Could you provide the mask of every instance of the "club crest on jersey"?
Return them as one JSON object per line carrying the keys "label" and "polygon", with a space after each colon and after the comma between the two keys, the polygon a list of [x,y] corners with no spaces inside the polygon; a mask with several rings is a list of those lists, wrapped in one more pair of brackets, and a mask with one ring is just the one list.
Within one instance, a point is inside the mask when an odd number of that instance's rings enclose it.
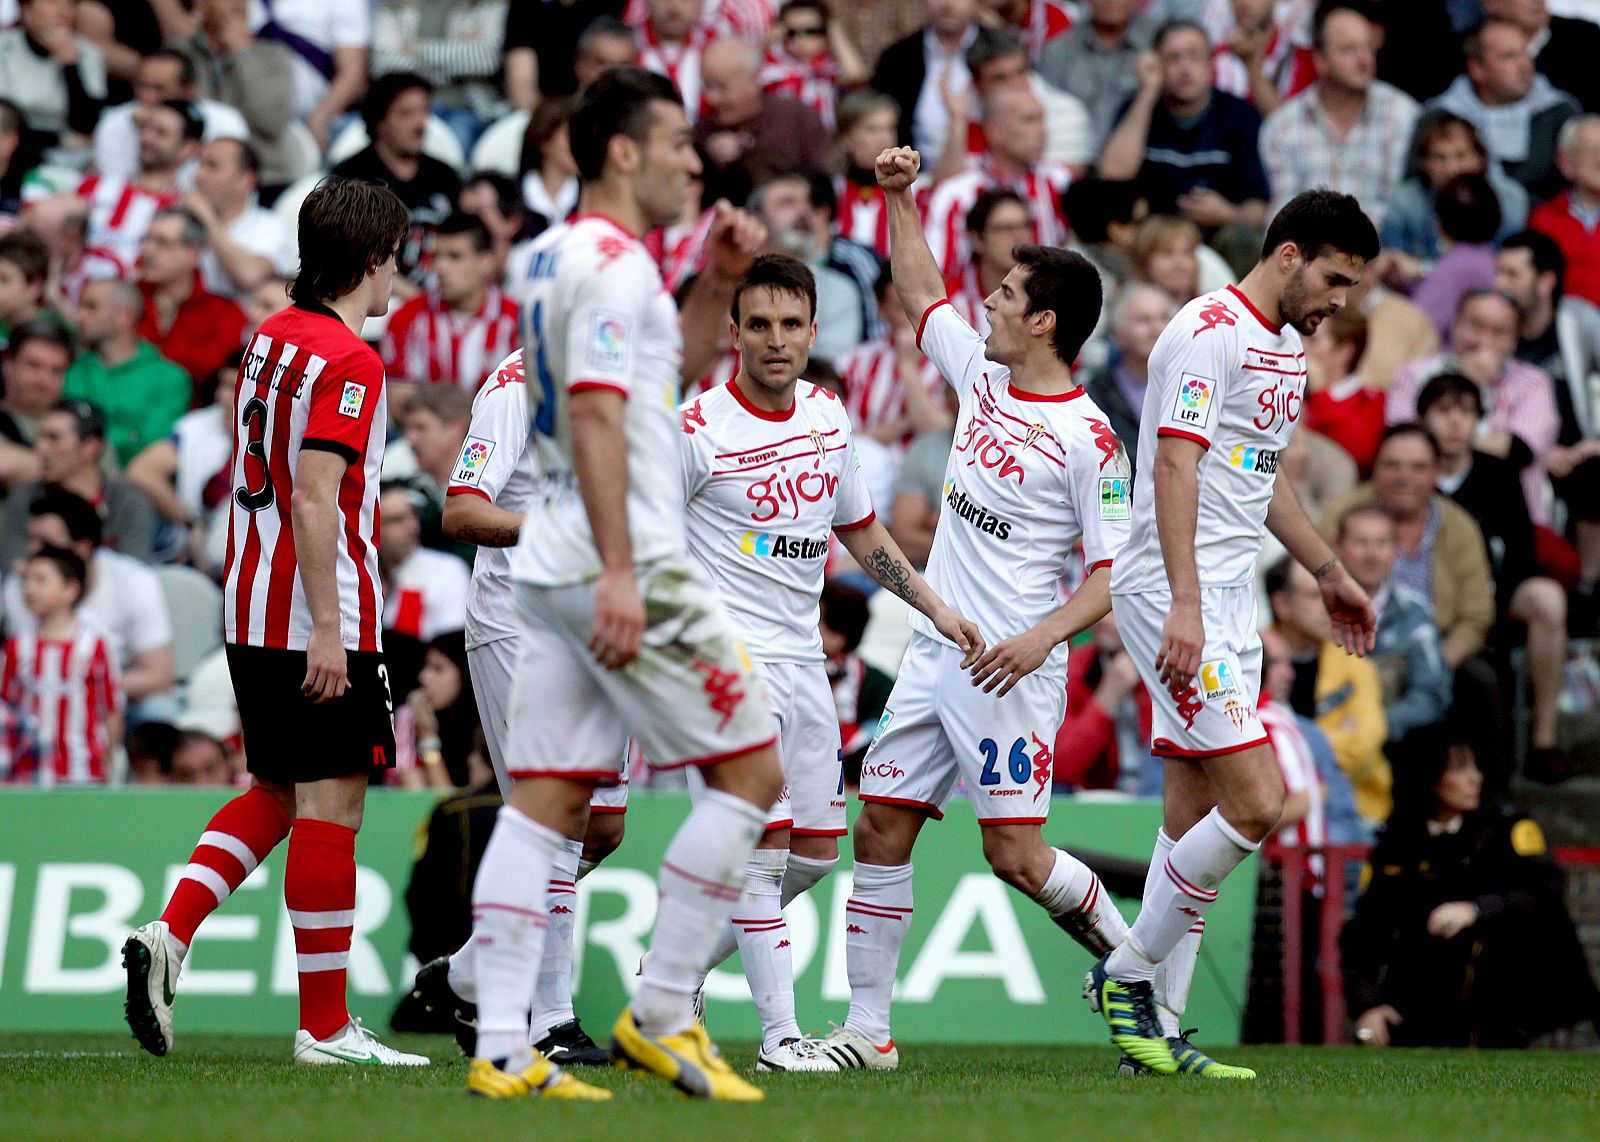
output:
{"label": "club crest on jersey", "polygon": [[1026,432],[1024,446],[1026,448],[1032,448],[1037,441],[1044,435],[1047,430],[1045,425],[1040,422],[1035,422],[1028,427]]}
{"label": "club crest on jersey", "polygon": [[366,386],[349,380],[342,388],[339,409],[340,415],[352,418],[359,418],[363,408],[366,395]]}
{"label": "club crest on jersey", "polygon": [[1216,381],[1191,373],[1183,373],[1181,378],[1171,416],[1173,420],[1179,423],[1196,427],[1208,426],[1216,385]]}
{"label": "club crest on jersey", "polygon": [[469,486],[476,486],[480,481],[487,463],[495,448],[495,442],[469,435],[465,441],[452,479],[452,483]]}
{"label": "club crest on jersey", "polygon": [[1241,698],[1244,694],[1237,680],[1236,670],[1230,659],[1203,661],[1198,674],[1202,701],[1208,704],[1217,700]]}
{"label": "club crest on jersey", "polygon": [[627,318],[618,314],[601,311],[594,315],[589,352],[589,364],[598,369],[617,370],[625,368],[628,360],[628,336],[629,324]]}
{"label": "club crest on jersey", "polygon": [[1223,709],[1237,729],[1242,732],[1248,711],[1241,703],[1234,699],[1228,699]]}
{"label": "club crest on jersey", "polygon": [[819,462],[826,462],[827,451],[825,435],[820,429],[813,429],[809,431],[809,436],[818,454]]}
{"label": "club crest on jersey", "polygon": [[1192,338],[1219,326],[1236,326],[1236,316],[1228,306],[1220,300],[1213,300],[1201,309],[1198,314],[1200,325],[1192,334]]}
{"label": "club crest on jersey", "polygon": [[1101,477],[1099,481],[1100,491],[1099,518],[1103,521],[1125,521],[1131,519],[1131,480],[1127,477]]}

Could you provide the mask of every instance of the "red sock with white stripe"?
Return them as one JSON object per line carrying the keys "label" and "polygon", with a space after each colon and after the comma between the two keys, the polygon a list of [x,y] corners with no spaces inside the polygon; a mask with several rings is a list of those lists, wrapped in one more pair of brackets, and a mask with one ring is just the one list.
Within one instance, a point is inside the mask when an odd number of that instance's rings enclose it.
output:
{"label": "red sock with white stripe", "polygon": [[1084,863],[1057,848],[1052,869],[1040,891],[1032,898],[1043,907],[1059,927],[1098,958],[1122,943],[1129,928],[1099,879]]}
{"label": "red sock with white stripe", "polygon": [[[1158,964],[1168,956],[1215,900],[1220,884],[1233,869],[1260,846],[1248,840],[1224,820],[1219,810],[1214,808],[1171,847],[1157,877],[1155,867],[1147,878],[1145,903],[1128,936],[1107,962],[1108,975],[1123,982],[1153,981]],[[1159,841],[1152,865],[1161,860]]]}
{"label": "red sock with white stripe", "polygon": [[253,787],[224,805],[209,822],[160,918],[167,925],[173,937],[188,948],[200,923],[228,898],[290,832],[290,815],[279,799],[264,789]]}
{"label": "red sock with white stripe", "polygon": [[567,840],[559,833],[536,822],[507,804],[499,812],[474,884],[472,899],[474,924],[472,962],[477,977],[477,1056],[489,1060],[511,1059],[527,1052],[532,985],[540,968],[548,926],[547,891],[552,872]]}
{"label": "red sock with white stripe", "polygon": [[573,942],[575,924],[576,886],[583,842],[567,839],[557,855],[548,884],[548,908],[549,920],[542,957],[534,989],[529,1036],[531,1043],[542,1041],[552,1028],[575,1018],[572,1003]]}
{"label": "red sock with white stripe", "polygon": [[763,1029],[762,1051],[776,1050],[784,1040],[802,1037],[796,1020],[791,949],[788,929],[782,914],[781,889],[789,853],[787,849],[755,849],[746,867],[743,895],[731,920],[745,973]]}
{"label": "red sock with white stripe", "polygon": [[356,895],[355,830],[332,822],[309,818],[297,818],[290,833],[283,894],[293,928],[299,977],[300,1027],[319,1040],[334,1036],[350,1021],[346,1003],[346,972],[352,937]]}
{"label": "red sock with white stripe", "polygon": [[874,1045],[885,1049],[893,1044],[890,1032],[890,1006],[900,955],[913,914],[913,865],[879,866],[857,863],[854,869],[853,889],[846,905],[846,935],[847,975],[851,990],[851,1002],[844,1026],[867,1037]]}
{"label": "red sock with white stripe", "polygon": [[659,904],[651,945],[631,1008],[640,1029],[648,1036],[673,1035],[693,1025],[692,999],[710,963],[712,953],[725,934],[740,898],[745,866],[766,823],[766,809],[716,789],[707,789],[698,799],[663,857],[659,881]]}

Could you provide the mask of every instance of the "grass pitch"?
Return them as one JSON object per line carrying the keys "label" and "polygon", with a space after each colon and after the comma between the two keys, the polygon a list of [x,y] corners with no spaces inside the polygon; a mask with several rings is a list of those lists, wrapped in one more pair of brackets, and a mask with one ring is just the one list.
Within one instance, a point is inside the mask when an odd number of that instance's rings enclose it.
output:
{"label": "grass pitch", "polygon": [[[1226,1060],[1256,1067],[1263,1077],[1251,1085],[1190,1079],[1117,1079],[1107,1049],[902,1045],[902,1068],[896,1073],[758,1077],[768,1099],[757,1106],[690,1103],[664,1084],[598,1068],[578,1073],[617,1092],[612,1104],[488,1103],[465,1094],[465,1066],[448,1038],[390,1035],[387,1042],[431,1055],[438,1065],[420,1070],[293,1066],[288,1037],[185,1036],[168,1059],[149,1058],[124,1036],[0,1034],[0,1134],[9,1142],[30,1139],[294,1140],[359,1139],[494,1142],[502,1138],[714,1142],[718,1140],[851,1138],[879,1142],[984,1138],[1122,1140],[1295,1139],[1600,1139],[1600,1057],[1593,1054],[1413,1051],[1384,1053],[1312,1048],[1239,1048],[1218,1052]],[[724,1046],[737,1066],[754,1065],[751,1046]]]}

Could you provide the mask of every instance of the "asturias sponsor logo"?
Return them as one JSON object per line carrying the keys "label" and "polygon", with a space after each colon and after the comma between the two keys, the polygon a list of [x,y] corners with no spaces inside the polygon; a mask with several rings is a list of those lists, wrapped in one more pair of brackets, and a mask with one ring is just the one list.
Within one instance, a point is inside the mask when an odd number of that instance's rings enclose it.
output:
{"label": "asturias sponsor logo", "polygon": [[1240,444],[1233,447],[1228,456],[1228,464],[1241,470],[1270,475],[1277,473],[1279,453],[1275,450]]}
{"label": "asturias sponsor logo", "polygon": [[957,516],[979,530],[992,535],[1003,541],[1009,539],[1012,523],[996,516],[983,506],[970,499],[965,493],[955,489],[954,480],[947,480],[944,489],[944,499]]}
{"label": "asturias sponsor logo", "polygon": [[801,559],[807,560],[821,558],[826,554],[828,545],[826,539],[813,539],[747,531],[742,534],[739,543],[740,554],[762,557]]}

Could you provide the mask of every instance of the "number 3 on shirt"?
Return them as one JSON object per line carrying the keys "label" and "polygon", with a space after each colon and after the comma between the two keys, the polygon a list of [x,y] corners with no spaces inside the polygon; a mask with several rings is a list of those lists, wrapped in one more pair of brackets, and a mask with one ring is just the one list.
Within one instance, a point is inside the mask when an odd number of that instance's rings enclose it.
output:
{"label": "number 3 on shirt", "polygon": [[[252,397],[245,405],[241,413],[241,424],[245,441],[245,486],[235,490],[234,497],[239,506],[248,512],[256,513],[272,506],[275,501],[275,490],[272,483],[265,446],[265,436],[268,407],[265,401],[258,397]],[[261,483],[256,484],[257,475]]]}
{"label": "number 3 on shirt", "polygon": [[[1009,775],[1014,783],[1021,784],[1027,781],[1031,772],[1031,763],[1025,752],[1025,739],[1019,737],[1012,743],[1007,758]],[[980,778],[980,786],[1000,785],[1002,778],[996,768],[999,756],[999,747],[993,739],[985,738],[979,744],[979,748],[984,757],[985,762]]]}

